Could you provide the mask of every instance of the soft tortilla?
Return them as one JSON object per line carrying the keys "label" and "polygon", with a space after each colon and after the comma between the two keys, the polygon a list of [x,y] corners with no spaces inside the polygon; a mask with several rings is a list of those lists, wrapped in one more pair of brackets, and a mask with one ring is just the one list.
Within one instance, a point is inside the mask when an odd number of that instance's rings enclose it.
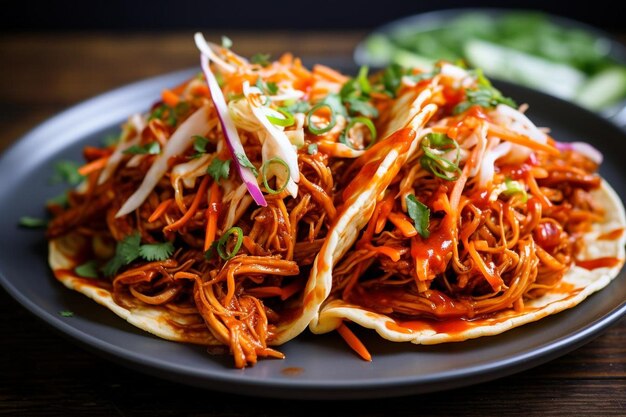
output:
{"label": "soft tortilla", "polygon": [[[605,288],[619,273],[624,263],[626,236],[623,232],[626,227],[626,218],[623,205],[619,197],[604,179],[601,188],[592,193],[593,199],[604,208],[606,212],[604,222],[593,225],[592,230],[584,235],[585,252],[578,255],[582,260],[604,257],[614,257],[621,261],[618,266],[597,268],[590,271],[575,265],[567,272],[559,286],[539,298],[525,301],[524,311],[506,310],[490,316],[469,321],[455,320],[463,326],[439,326],[431,320],[414,320],[406,324],[395,320],[385,315],[369,311],[359,306],[349,304],[341,300],[327,300],[320,312],[311,323],[310,328],[313,333],[327,333],[340,326],[343,320],[348,320],[375,331],[386,340],[419,344],[433,344],[458,341],[499,334],[511,329],[576,306],[593,293]],[[364,190],[355,205],[341,215],[338,226],[344,228],[333,233],[342,237],[334,244],[325,245],[320,256],[327,261],[328,267],[322,273],[327,286],[332,285],[332,268],[355,241],[359,232],[369,218],[372,203],[380,190],[380,185],[373,184]],[[600,235],[608,233],[619,229],[623,230],[620,236],[614,239],[597,239]],[[365,213],[362,219],[354,220],[354,213]],[[347,222],[348,226],[339,226]]]}

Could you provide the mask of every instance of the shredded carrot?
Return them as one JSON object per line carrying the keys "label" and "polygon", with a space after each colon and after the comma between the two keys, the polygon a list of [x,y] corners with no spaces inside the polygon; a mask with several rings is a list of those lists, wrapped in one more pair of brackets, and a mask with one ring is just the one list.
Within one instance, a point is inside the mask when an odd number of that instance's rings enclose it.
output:
{"label": "shredded carrot", "polygon": [[384,255],[388,257],[395,262],[399,261],[401,257],[401,252],[397,249],[390,246],[375,246],[371,244],[366,244],[362,246],[363,249],[367,249]]}
{"label": "shredded carrot", "polygon": [[169,106],[173,107],[177,105],[180,101],[180,97],[170,90],[165,88],[162,92],[162,98],[163,102]]}
{"label": "shredded carrot", "polygon": [[195,86],[194,86],[192,90],[192,94],[196,96],[199,96],[210,97],[210,91],[207,85],[203,84],[199,84]]}
{"label": "shredded carrot", "polygon": [[498,125],[489,122],[488,132],[492,135],[500,137],[502,139],[521,145],[529,148],[546,152],[551,155],[557,156],[561,153],[558,149],[552,146],[538,142],[524,135],[518,134]]}
{"label": "shredded carrot", "polygon": [[316,64],[313,68],[313,73],[329,80],[335,82],[343,84],[348,81],[348,77],[333,69],[321,64]]}
{"label": "shredded carrot", "polygon": [[393,208],[394,202],[394,197],[392,193],[388,193],[381,203],[380,201],[376,207],[376,216],[374,232],[377,233],[381,233],[385,226],[389,214]]}
{"label": "shredded carrot", "polygon": [[215,239],[217,228],[217,224],[219,213],[219,204],[221,197],[221,193],[218,182],[216,181],[211,185],[208,206],[206,212],[207,223],[206,228],[204,247],[205,252],[210,248]]}
{"label": "shredded carrot", "polygon": [[163,232],[175,231],[179,229],[185,225],[191,218],[197,210],[203,195],[205,194],[207,189],[208,183],[210,177],[206,175],[201,182],[197,192],[192,203],[189,208],[182,217],[173,223],[163,228]]}
{"label": "shredded carrot", "polygon": [[552,204],[548,197],[542,192],[535,179],[534,176],[529,173],[526,173],[525,178],[527,183],[530,191],[532,195],[538,198],[543,208],[547,208],[552,206]]}
{"label": "shredded carrot", "polygon": [[347,344],[362,358],[367,361],[371,361],[372,359],[371,355],[367,349],[364,345],[350,329],[343,322],[337,329],[338,332]]}
{"label": "shredded carrot", "polygon": [[417,231],[416,229],[407,216],[402,213],[391,212],[388,216],[389,220],[396,226],[405,237],[411,237],[417,235]]}
{"label": "shredded carrot", "polygon": [[82,175],[82,176],[86,176],[101,169],[105,167],[109,159],[109,156],[105,156],[90,162],[84,165],[78,169],[78,173]]}
{"label": "shredded carrot", "polygon": [[256,297],[261,298],[270,297],[274,297],[278,296],[283,301],[289,298],[297,292],[303,288],[302,283],[298,281],[294,281],[294,282],[284,287],[273,286],[252,288],[247,291],[250,294]]}
{"label": "shredded carrot", "polygon": [[165,200],[160,203],[148,219],[148,222],[151,223],[155,221],[161,217],[169,207],[173,200],[171,198]]}

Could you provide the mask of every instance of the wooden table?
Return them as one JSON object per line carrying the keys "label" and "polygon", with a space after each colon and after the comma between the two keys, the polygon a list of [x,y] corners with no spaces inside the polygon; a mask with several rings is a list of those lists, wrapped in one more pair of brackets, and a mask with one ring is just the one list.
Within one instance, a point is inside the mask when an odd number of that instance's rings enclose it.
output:
{"label": "wooden table", "polygon": [[[310,403],[251,398],[203,390],[156,379],[104,360],[58,335],[29,313],[0,289],[0,415],[55,416],[158,416],[181,415],[206,416],[284,416],[317,414]],[[61,110],[87,98],[132,81],[196,65],[197,56],[190,32],[159,34],[97,34],[11,35],[0,38],[0,151],[36,125]],[[578,350],[546,364],[510,377],[461,389],[425,395],[390,399],[321,404],[326,415],[396,416],[461,414],[475,416],[498,415],[587,416],[626,415],[626,318],[622,320],[599,337]],[[235,49],[246,56],[256,52],[278,53],[288,51],[313,60],[323,56],[326,63],[343,62],[364,33],[287,33],[273,32],[262,35],[236,31],[228,34],[234,42]],[[219,39],[221,33],[206,34],[210,39]]]}

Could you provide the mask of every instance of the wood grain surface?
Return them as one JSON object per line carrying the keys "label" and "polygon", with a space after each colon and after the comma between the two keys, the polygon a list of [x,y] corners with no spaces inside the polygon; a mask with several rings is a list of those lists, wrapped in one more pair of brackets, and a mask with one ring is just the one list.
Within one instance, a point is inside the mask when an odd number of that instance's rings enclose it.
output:
{"label": "wood grain surface", "polygon": [[[4,290],[0,289],[0,416],[299,416],[320,415],[310,402],[261,399],[209,391],[157,379],[100,358],[53,331],[15,302]],[[139,34],[76,33],[68,34],[17,34],[0,36],[0,152],[46,118],[80,101],[127,83],[196,65],[197,56],[190,32]],[[571,353],[545,364],[509,377],[460,389],[429,394],[388,399],[319,403],[325,415],[392,416],[443,416],[456,415],[479,416],[593,416],[626,415],[626,319],[622,319],[596,339]],[[288,50],[311,61],[319,59],[329,63],[344,62],[364,33],[358,32],[317,33],[313,32],[294,33],[284,32],[257,33],[237,32],[227,34],[233,41],[238,52],[247,55],[257,52],[280,53]],[[221,33],[206,33],[209,38],[219,39]]]}

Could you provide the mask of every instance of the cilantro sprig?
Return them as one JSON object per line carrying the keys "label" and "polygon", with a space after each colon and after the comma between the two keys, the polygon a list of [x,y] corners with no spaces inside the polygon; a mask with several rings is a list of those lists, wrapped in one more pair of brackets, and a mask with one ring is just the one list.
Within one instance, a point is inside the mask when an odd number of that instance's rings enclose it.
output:
{"label": "cilantro sprig", "polygon": [[407,213],[408,211],[409,216],[413,221],[416,229],[419,234],[424,238],[428,238],[430,235],[429,227],[430,219],[430,209],[425,205],[418,200],[412,193],[406,196]]}
{"label": "cilantro sprig", "polygon": [[115,254],[103,267],[103,271],[106,276],[113,276],[117,273],[119,269],[131,263],[137,259],[142,258],[147,261],[160,261],[168,259],[174,253],[174,247],[172,242],[167,242],[148,244],[141,244],[141,236],[137,231],[117,243]]}
{"label": "cilantro sprig", "polygon": [[124,154],[139,155],[145,155],[147,154],[152,155],[156,155],[161,152],[161,148],[159,142],[150,142],[143,145],[134,145],[130,147],[123,151]]}
{"label": "cilantro sprig", "polygon": [[207,173],[212,176],[215,181],[219,183],[220,179],[228,179],[230,172],[230,165],[231,159],[226,160],[222,160],[218,158],[214,158],[211,162],[207,169]]}

